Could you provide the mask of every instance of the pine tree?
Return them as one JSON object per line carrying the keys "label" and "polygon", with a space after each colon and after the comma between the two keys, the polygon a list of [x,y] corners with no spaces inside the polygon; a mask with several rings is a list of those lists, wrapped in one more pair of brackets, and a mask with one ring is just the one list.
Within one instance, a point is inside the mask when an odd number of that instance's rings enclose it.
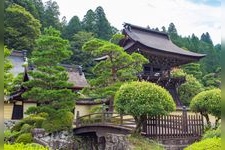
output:
{"label": "pine tree", "polygon": [[208,32],[204,33],[201,35],[201,41],[203,41],[211,45],[213,45],[213,43],[210,36]]}
{"label": "pine tree", "polygon": [[[68,80],[68,75],[64,68],[58,64],[71,55],[71,51],[68,50],[69,45],[67,40],[62,39],[60,36],[60,32],[51,27],[44,30],[44,34],[40,36],[40,37],[37,41],[36,49],[32,52],[32,61],[35,67],[34,71],[31,71],[29,74],[32,78],[23,85],[28,89],[22,96],[26,99],[30,99],[35,100],[39,104],[37,112],[45,112],[49,114],[46,120],[43,124],[47,131],[58,131],[63,129],[68,126],[68,124],[60,123],[60,126],[53,128],[51,124],[57,120],[62,118],[57,118],[58,115],[66,114],[70,113],[74,109],[75,103],[75,95],[69,88],[73,85],[67,82]],[[72,126],[72,119],[71,121],[69,125]]]}
{"label": "pine tree", "polygon": [[63,37],[69,40],[71,40],[73,35],[77,33],[81,30],[81,24],[80,20],[78,16],[73,16],[69,22],[67,26],[66,24],[63,34]]}
{"label": "pine tree", "polygon": [[96,19],[96,24],[97,30],[96,34],[97,32],[97,37],[101,39],[108,40],[111,38],[113,34],[112,31],[110,24],[107,19],[103,9],[100,5],[99,7],[97,7],[95,11]]}
{"label": "pine tree", "polygon": [[95,13],[90,9],[91,10],[88,10],[82,21],[82,27],[86,32],[90,32],[95,33],[97,32],[96,21]]}

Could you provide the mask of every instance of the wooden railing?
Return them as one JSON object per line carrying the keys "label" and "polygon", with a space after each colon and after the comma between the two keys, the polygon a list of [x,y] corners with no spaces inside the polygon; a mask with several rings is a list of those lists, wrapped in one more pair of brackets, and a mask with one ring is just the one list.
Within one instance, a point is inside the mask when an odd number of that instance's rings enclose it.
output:
{"label": "wooden railing", "polygon": [[145,132],[147,137],[154,138],[162,139],[165,138],[177,138],[196,137],[200,137],[203,133],[204,128],[204,124],[202,115],[187,115],[187,113],[186,109],[183,109],[182,115],[171,115],[161,116],[147,117],[145,122],[144,123],[143,128],[143,132]]}
{"label": "wooden railing", "polygon": [[90,125],[102,125],[106,124],[111,125],[116,125],[130,128],[134,128],[135,126],[135,122],[132,116],[128,115],[121,114],[117,113],[107,112],[98,113],[94,113],[82,116],[79,116],[79,111],[77,111],[77,114],[75,123],[76,127],[78,127]]}
{"label": "wooden railing", "polygon": [[[200,137],[203,133],[204,128],[204,124],[202,115],[188,115],[187,112],[186,108],[183,108],[182,113],[181,115],[171,115],[157,116],[149,117],[151,116],[146,116],[146,120],[143,122],[142,131],[147,137],[155,139],[181,138],[196,137]],[[127,115],[109,112],[95,113],[82,116],[79,116],[79,110],[77,113],[75,125],[78,127],[86,126],[91,125],[113,125],[125,127],[130,128],[134,128],[136,127],[135,122],[132,116],[131,115]]]}

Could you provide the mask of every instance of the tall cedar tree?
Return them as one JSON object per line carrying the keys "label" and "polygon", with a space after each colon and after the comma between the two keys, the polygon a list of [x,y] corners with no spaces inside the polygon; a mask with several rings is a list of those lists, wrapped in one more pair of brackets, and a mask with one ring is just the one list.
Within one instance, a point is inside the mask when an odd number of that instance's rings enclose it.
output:
{"label": "tall cedar tree", "polygon": [[35,40],[40,35],[40,31],[41,25],[39,21],[40,20],[35,19],[31,14],[22,7],[16,4],[13,4],[8,6],[5,11],[4,18],[4,23],[5,31],[4,38],[4,42],[7,46],[9,49],[24,50],[22,49],[28,50],[29,53],[32,50],[34,46]]}
{"label": "tall cedar tree", "polygon": [[86,78],[92,78],[94,77],[92,72],[91,71],[92,66],[93,68],[95,61],[94,63],[94,58],[89,52],[83,51],[82,52],[82,47],[84,43],[94,38],[93,33],[89,32],[79,31],[78,33],[73,36],[71,41],[70,42],[71,48],[73,53],[70,59],[65,61],[67,63],[79,65],[81,65],[83,70],[85,73]]}
{"label": "tall cedar tree", "polygon": [[96,33],[97,32],[96,28],[97,30],[96,25],[96,21],[95,17],[96,19],[95,14],[93,11],[94,10],[89,9],[91,10],[88,10],[81,23],[82,25],[82,27],[85,31],[90,32]]}
{"label": "tall cedar tree", "polygon": [[68,80],[68,75],[64,68],[58,64],[71,55],[71,51],[68,50],[69,45],[67,40],[62,39],[60,36],[60,32],[51,27],[44,30],[44,34],[40,36],[40,37],[37,41],[36,49],[32,52],[32,60],[35,67],[34,71],[31,71],[30,74],[32,78],[24,84],[29,90],[23,94],[23,98],[35,100],[42,106],[46,105],[53,108],[57,110],[60,109],[66,109],[72,111],[74,107],[74,100],[75,94],[68,88],[72,86],[72,84],[67,82]]}
{"label": "tall cedar tree", "polygon": [[61,31],[62,29],[62,28],[59,17],[60,15],[59,7],[56,1],[55,1],[50,0],[46,2],[44,6],[44,13],[42,25],[45,28],[47,28],[51,26],[55,28],[56,29]]}
{"label": "tall cedar tree", "polygon": [[78,16],[73,16],[70,20],[68,24],[69,25],[66,25],[63,31],[62,36],[67,39],[70,40],[72,40],[73,35],[77,33],[79,32],[77,31],[81,31],[81,24],[80,20]]}
{"label": "tall cedar tree", "polygon": [[[110,42],[98,39],[94,39],[84,44],[83,49],[84,50],[89,52],[93,54],[94,56],[99,57],[105,56],[106,58],[96,64],[93,69],[93,73],[95,74],[96,78],[90,80],[90,85],[91,83],[92,88],[85,91],[83,92],[87,92],[90,96],[95,97],[106,97],[110,99],[111,104],[110,106],[114,105],[113,104],[113,100],[115,93],[118,89],[122,83],[127,82],[125,81],[137,80],[137,73],[142,71],[142,65],[148,62],[148,61],[143,55],[136,53],[132,53],[131,55],[125,52],[123,48],[113,43],[111,42],[113,42],[117,43],[118,41],[122,36],[117,34],[118,35],[114,35]],[[109,109],[112,110],[112,108]]]}

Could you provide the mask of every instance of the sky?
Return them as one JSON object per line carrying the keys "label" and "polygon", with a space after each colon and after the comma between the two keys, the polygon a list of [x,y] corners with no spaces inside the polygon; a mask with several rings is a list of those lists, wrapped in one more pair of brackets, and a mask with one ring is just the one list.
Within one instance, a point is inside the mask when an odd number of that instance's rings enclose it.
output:
{"label": "sky", "polygon": [[[179,35],[186,36],[192,35],[193,33],[200,38],[203,33],[209,32],[209,33],[214,44],[221,43],[221,4],[220,0],[55,0],[59,6],[60,13],[60,18],[66,16],[68,22],[73,16],[78,16],[82,20],[84,16],[89,9],[95,10],[98,6],[102,6],[108,20],[111,24],[113,26],[122,31],[124,22],[144,27],[150,26],[150,28],[154,28],[158,27],[161,31],[162,26],[168,27],[172,21],[175,25]],[[48,0],[43,0],[44,3]]]}

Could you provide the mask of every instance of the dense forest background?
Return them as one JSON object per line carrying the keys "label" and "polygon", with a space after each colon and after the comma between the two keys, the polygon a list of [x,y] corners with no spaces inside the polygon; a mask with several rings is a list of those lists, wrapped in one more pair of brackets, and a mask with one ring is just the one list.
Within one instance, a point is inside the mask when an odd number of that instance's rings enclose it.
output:
{"label": "dense forest background", "polygon": [[[35,41],[44,31],[44,29],[51,26],[60,31],[62,38],[68,40],[70,45],[70,49],[73,53],[70,59],[63,62],[69,64],[81,65],[87,78],[92,78],[94,77],[90,69],[95,63],[91,55],[86,52],[82,51],[83,44],[93,38],[97,38],[105,40],[109,40],[114,34],[120,32],[121,29],[118,29],[111,25],[107,18],[103,8],[100,6],[93,10],[89,9],[82,19],[75,15],[69,20],[64,17],[60,19],[59,7],[56,1],[49,0],[45,4],[40,0],[5,0],[4,27],[5,27],[4,42],[9,49],[20,50],[28,50],[28,56],[30,55],[34,47]],[[220,87],[221,83],[221,69],[220,65],[221,59],[221,43],[213,43],[209,33],[208,32],[202,33],[201,37],[197,37],[194,33],[186,37],[179,34],[174,23],[170,23],[167,27],[152,28],[148,25],[145,26],[150,29],[168,33],[173,42],[180,47],[187,50],[199,53],[206,54],[207,56],[198,62],[182,66],[180,67],[188,74],[192,74],[203,86],[209,88],[214,87]],[[131,23],[135,25],[139,23]]]}

